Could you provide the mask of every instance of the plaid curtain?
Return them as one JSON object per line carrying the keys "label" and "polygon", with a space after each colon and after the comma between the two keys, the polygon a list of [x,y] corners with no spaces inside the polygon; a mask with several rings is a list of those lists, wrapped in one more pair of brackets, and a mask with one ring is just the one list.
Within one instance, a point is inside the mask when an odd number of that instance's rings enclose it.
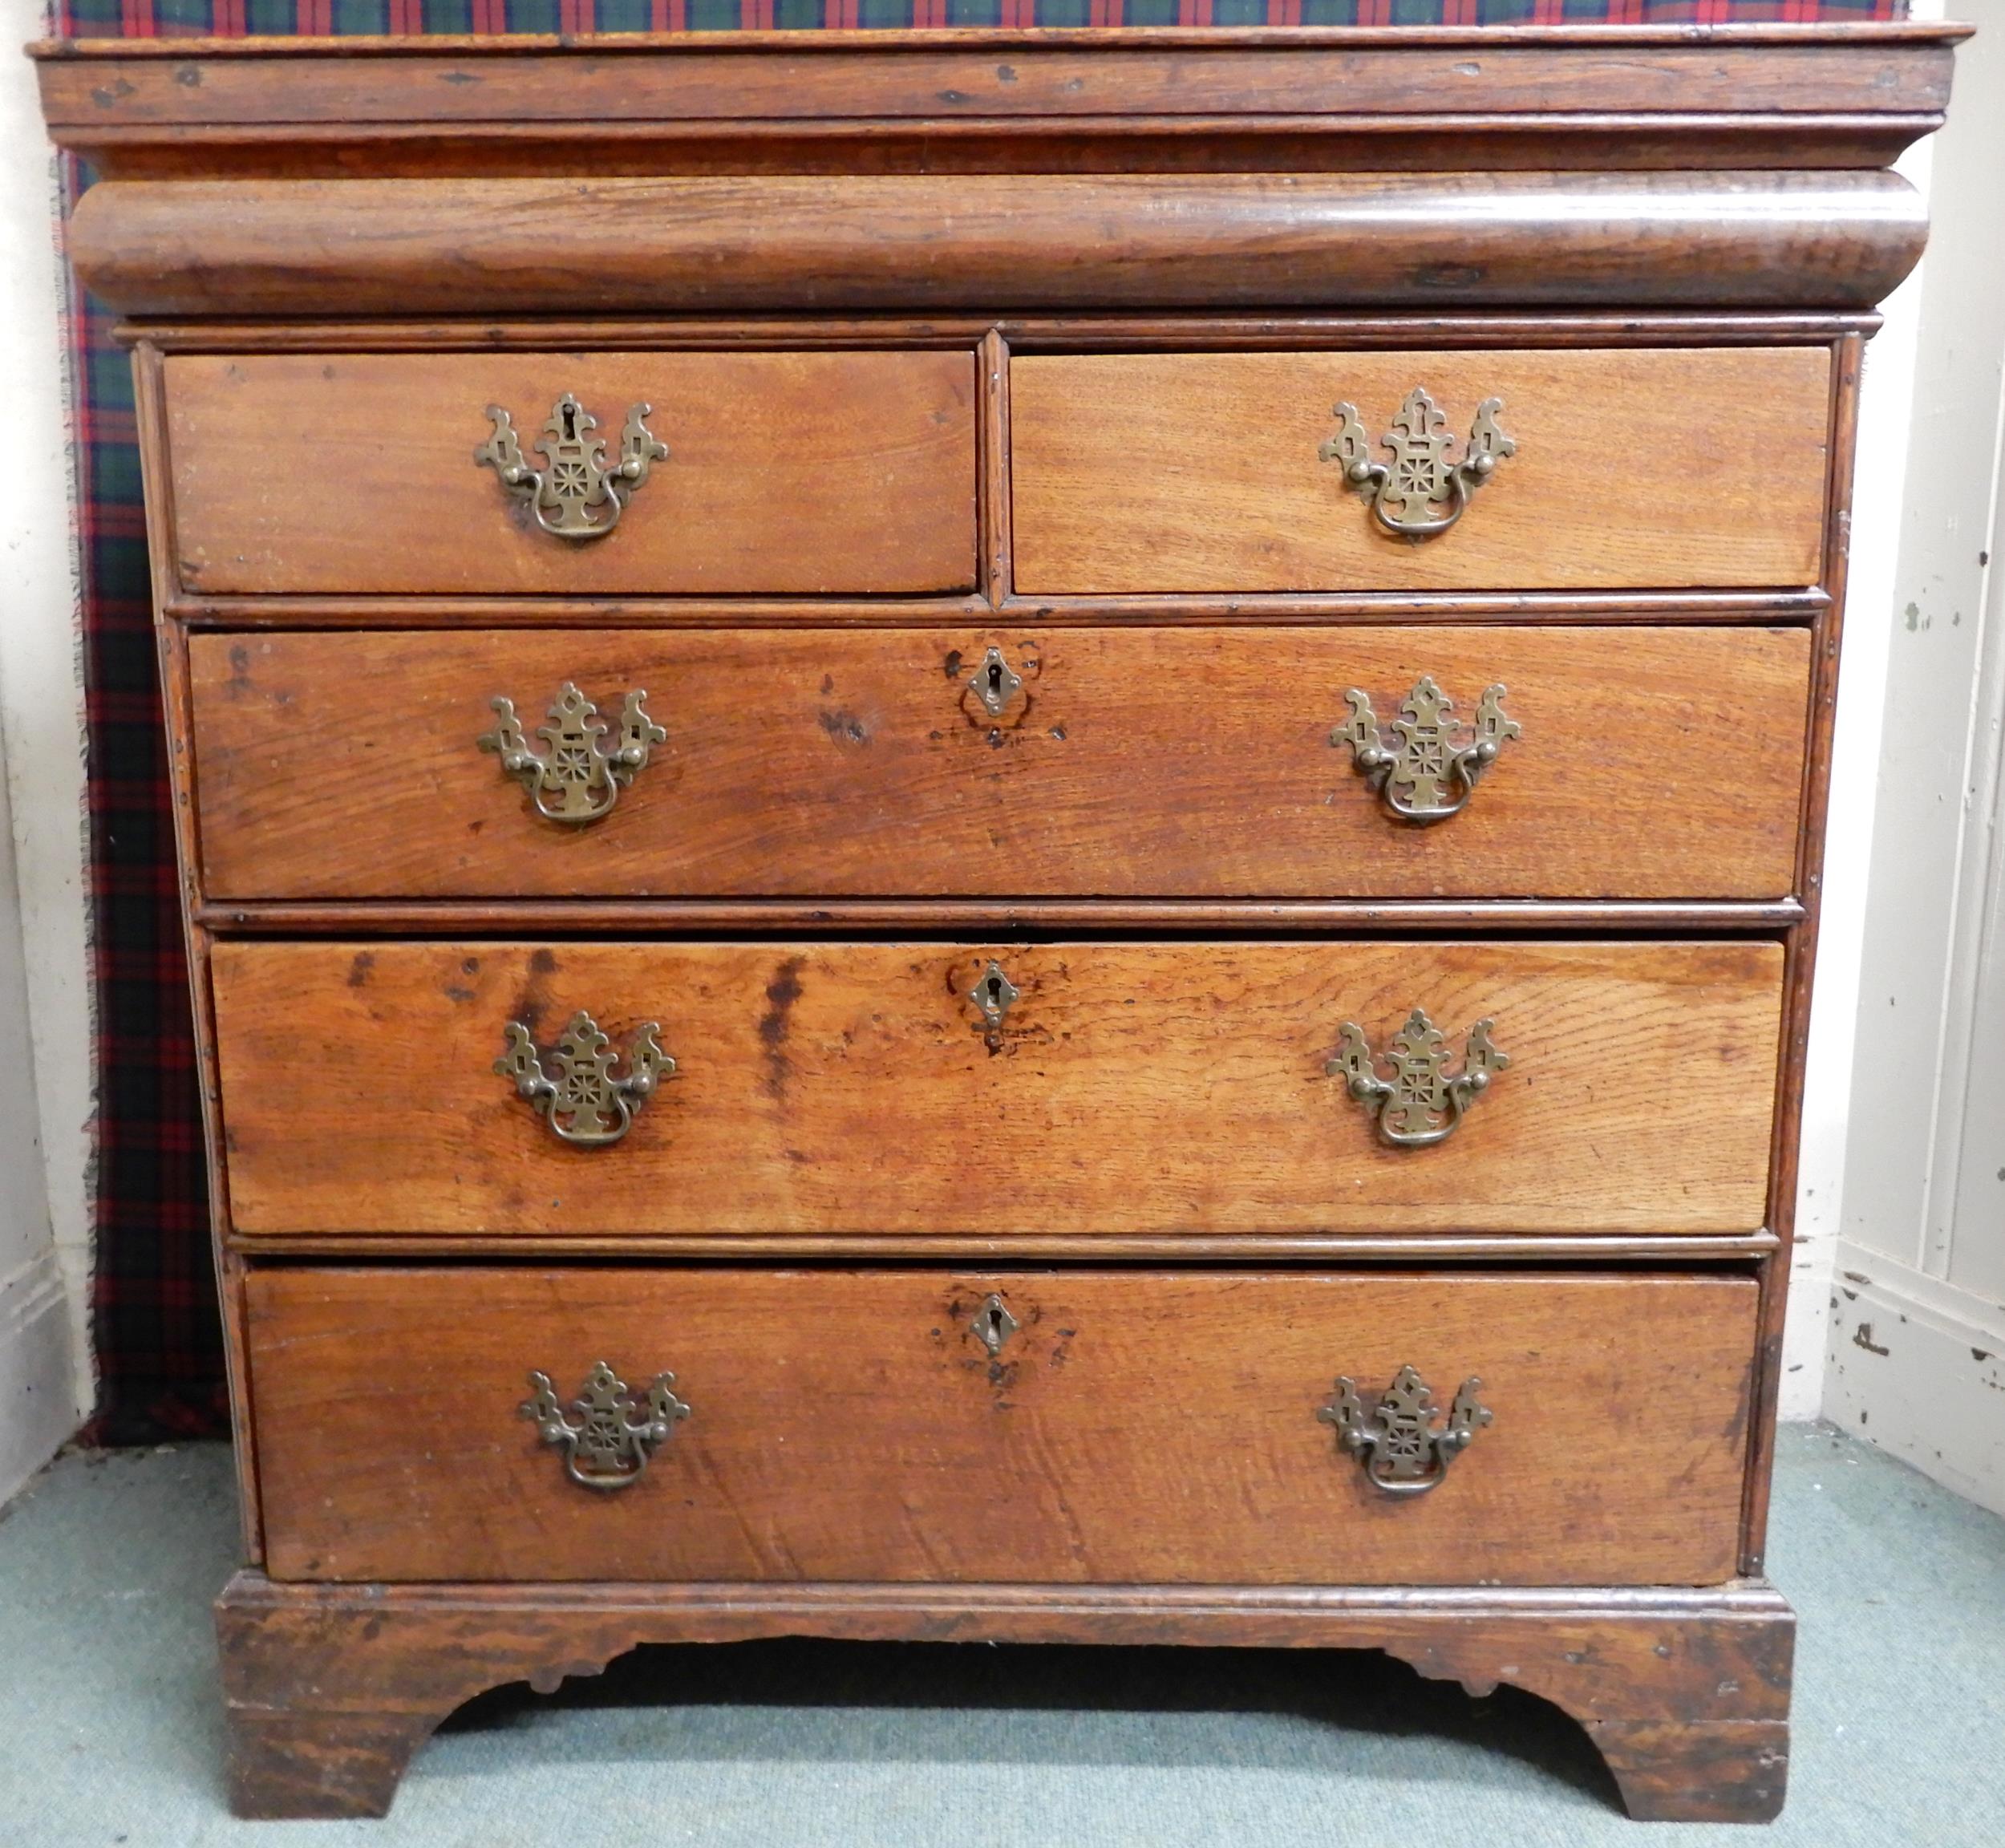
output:
{"label": "plaid curtain", "polygon": [[[128,362],[110,338],[111,317],[84,300],[73,314],[79,462],[98,1087],[94,1328],[101,1386],[91,1436],[107,1444],[141,1443],[221,1431],[225,1410],[187,979],[180,930]],[[564,33],[954,26],[1503,24],[1513,22],[1796,21],[1899,17],[1906,0],[60,0],[57,30],[65,36]],[[72,198],[90,179],[80,170],[70,176]]]}

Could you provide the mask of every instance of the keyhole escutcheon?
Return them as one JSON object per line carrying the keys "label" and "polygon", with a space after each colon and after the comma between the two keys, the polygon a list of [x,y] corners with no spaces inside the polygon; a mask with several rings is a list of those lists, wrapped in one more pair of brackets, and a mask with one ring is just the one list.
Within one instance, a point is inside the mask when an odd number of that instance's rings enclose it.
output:
{"label": "keyhole escutcheon", "polygon": [[990,645],[967,685],[991,718],[1000,718],[1007,711],[1023,685],[1022,676],[1010,666],[998,646]]}
{"label": "keyhole escutcheon", "polygon": [[1000,1027],[1005,1016],[1019,998],[1020,991],[1010,979],[998,962],[990,958],[968,995],[986,1027],[992,1033]]}
{"label": "keyhole escutcheon", "polygon": [[1006,1342],[1020,1326],[998,1293],[991,1293],[986,1297],[971,1322],[973,1331],[992,1356],[998,1356]]}

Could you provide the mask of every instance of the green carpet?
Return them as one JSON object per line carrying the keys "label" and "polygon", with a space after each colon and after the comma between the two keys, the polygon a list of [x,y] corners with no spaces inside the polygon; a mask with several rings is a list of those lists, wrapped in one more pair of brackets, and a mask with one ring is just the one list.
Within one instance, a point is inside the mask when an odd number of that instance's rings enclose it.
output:
{"label": "green carpet", "polygon": [[1991,1848],[2005,1842],[2005,1524],[1827,1428],[1784,1429],[1775,1495],[1773,1574],[1801,1613],[1791,1796],[1783,1820],[1766,1830],[1627,1823],[1585,1737],[1549,1707],[1509,1689],[1478,1701],[1372,1654],[893,1647],[788,1643],[640,1651],[549,1700],[502,1689],[460,1712],[419,1755],[387,1822],[241,1824],[228,1818],[221,1789],[221,1728],[208,1603],[234,1562],[229,1459],[217,1447],[63,1459],[0,1516],[0,1842],[10,1848],[205,1848],[226,1844],[529,1848],[1465,1848],[1734,1842],[1771,1848]]}

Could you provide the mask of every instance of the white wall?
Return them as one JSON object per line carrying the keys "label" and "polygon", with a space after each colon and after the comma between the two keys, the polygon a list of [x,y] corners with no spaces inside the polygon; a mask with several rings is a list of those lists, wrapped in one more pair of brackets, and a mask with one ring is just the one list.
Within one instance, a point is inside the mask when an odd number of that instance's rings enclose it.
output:
{"label": "white wall", "polygon": [[[1827,1343],[1854,1096],[1853,1082],[1877,786],[1901,530],[1899,484],[1904,468],[1919,337],[1922,278],[1918,271],[1884,305],[1884,326],[1866,346],[1860,410],[1845,628],[1834,730],[1824,893],[1803,1104],[1802,1142],[1780,1413],[1784,1420],[1809,1420],[1821,1416]],[[1930,145],[1925,142],[1902,159],[1898,169],[1926,194],[1930,188]]]}
{"label": "white wall", "polygon": [[31,69],[14,48],[45,31],[40,0],[0,0],[0,445],[11,484],[0,500],[0,736],[5,739],[5,829],[0,835],[0,1497],[71,1432],[90,1398],[91,1376],[83,1318],[89,1270],[90,1011],[85,938],[82,699],[77,652],[61,278],[51,219],[55,171],[41,127]]}
{"label": "white wall", "polygon": [[2005,573],[2000,568],[2005,417],[2005,221],[1997,191],[2005,166],[2005,0],[1960,0],[1958,11],[1981,30],[1960,51],[1950,126],[1934,146],[1935,225],[1920,292],[1921,342],[1905,477],[1886,476],[1877,492],[1901,507],[1897,582],[1888,607],[1885,711],[1859,997],[1849,1154],[1834,1284],[1826,1408],[1835,1420],[1974,1498],[2005,1513],[2005,857],[1998,837],[2005,826]]}
{"label": "white wall", "polygon": [[3,789],[0,789],[0,1504],[60,1445],[75,1427],[76,1408],[66,1292],[50,1225],[28,1028],[26,977],[16,909],[13,845]]}

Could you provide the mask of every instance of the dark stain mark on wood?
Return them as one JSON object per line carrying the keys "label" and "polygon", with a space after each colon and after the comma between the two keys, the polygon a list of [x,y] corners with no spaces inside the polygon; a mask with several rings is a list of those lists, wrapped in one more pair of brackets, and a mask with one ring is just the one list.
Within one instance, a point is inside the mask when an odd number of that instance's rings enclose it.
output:
{"label": "dark stain mark on wood", "polygon": [[786,1044],[789,1035],[791,1010],[804,992],[800,978],[807,958],[796,956],[787,958],[765,991],[768,1007],[759,1022],[758,1033],[765,1052],[767,1070],[766,1090],[776,1099],[782,1096],[788,1072]]}
{"label": "dark stain mark on wood", "polygon": [[375,957],[372,952],[363,951],[356,954],[351,962],[346,984],[351,989],[359,989],[367,986],[375,963]]}

